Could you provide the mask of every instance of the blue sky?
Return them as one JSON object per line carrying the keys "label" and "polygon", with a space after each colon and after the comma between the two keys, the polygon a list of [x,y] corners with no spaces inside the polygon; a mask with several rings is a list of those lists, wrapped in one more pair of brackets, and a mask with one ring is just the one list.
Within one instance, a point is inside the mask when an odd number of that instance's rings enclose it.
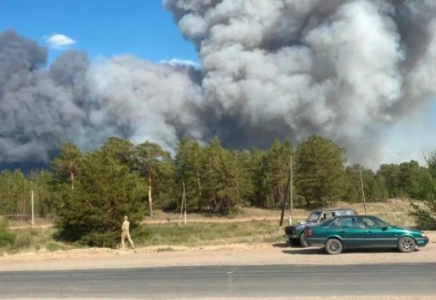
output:
{"label": "blue sky", "polygon": [[[111,0],[100,1],[94,0],[0,0],[0,32],[12,28],[16,30],[22,35],[36,40],[46,47],[44,36],[49,36],[53,34],[63,34],[76,42],[68,48],[86,50],[91,60],[100,54],[109,57],[113,55],[129,53],[156,62],[178,58],[198,62],[198,58],[193,46],[182,37],[170,13],[163,8],[161,0],[131,0],[127,1]],[[62,50],[50,49],[50,61],[60,54]]]}

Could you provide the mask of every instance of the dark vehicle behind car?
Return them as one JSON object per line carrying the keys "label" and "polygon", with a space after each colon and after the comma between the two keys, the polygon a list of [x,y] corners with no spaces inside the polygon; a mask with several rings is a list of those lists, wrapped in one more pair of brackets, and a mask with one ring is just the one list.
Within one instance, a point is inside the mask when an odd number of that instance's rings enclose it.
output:
{"label": "dark vehicle behind car", "polygon": [[300,245],[306,248],[308,245],[306,241],[306,237],[304,231],[306,224],[318,224],[328,219],[332,218],[336,216],[349,215],[356,215],[358,214],[354,209],[341,208],[339,209],[327,209],[315,211],[311,212],[305,221],[300,222],[296,225],[290,225],[285,227],[285,234],[291,244],[292,245],[296,246]]}

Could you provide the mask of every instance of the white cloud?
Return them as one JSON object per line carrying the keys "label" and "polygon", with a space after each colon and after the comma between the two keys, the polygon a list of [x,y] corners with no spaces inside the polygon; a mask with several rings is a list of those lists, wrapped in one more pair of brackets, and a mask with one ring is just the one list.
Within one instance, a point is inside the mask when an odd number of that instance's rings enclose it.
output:
{"label": "white cloud", "polygon": [[49,36],[45,36],[44,38],[48,46],[53,49],[63,49],[67,47],[76,43],[76,41],[69,37],[65,35],[61,34],[53,34]]}
{"label": "white cloud", "polygon": [[181,59],[177,58],[174,58],[170,60],[169,61],[165,60],[160,61],[160,63],[165,64],[169,64],[175,66],[192,67],[196,69],[200,69],[200,65],[194,61]]}

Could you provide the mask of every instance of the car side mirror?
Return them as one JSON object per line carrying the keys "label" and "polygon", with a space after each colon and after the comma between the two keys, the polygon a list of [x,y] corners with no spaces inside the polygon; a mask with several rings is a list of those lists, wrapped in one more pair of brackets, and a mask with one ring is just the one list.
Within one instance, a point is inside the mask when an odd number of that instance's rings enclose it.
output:
{"label": "car side mirror", "polygon": [[384,231],[388,229],[389,227],[390,226],[385,226],[383,227],[382,228],[383,232]]}

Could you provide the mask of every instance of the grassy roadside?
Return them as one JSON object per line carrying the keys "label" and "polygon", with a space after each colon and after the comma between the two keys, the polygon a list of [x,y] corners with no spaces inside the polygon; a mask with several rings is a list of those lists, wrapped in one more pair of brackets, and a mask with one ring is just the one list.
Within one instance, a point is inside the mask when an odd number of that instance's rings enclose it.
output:
{"label": "grassy roadside", "polygon": [[[278,222],[280,215],[280,209],[242,208],[240,214],[233,216],[222,216],[206,214],[189,213],[187,217],[188,222],[200,223],[201,222],[232,222],[256,220],[269,220]],[[400,202],[372,203],[367,203],[367,214],[372,214],[381,218],[394,225],[411,227],[415,225],[414,219],[407,215],[411,208],[410,204],[408,200],[404,200]],[[159,224],[178,223],[180,220],[180,213],[168,213],[156,209],[154,217],[145,217],[144,224]],[[356,203],[352,204],[346,203],[338,203],[333,206],[328,208],[349,208],[354,209],[360,214],[365,214],[363,203]],[[294,222],[304,221],[312,210],[310,209],[299,208],[294,210]],[[286,223],[289,216],[289,211],[286,210],[285,215]]]}
{"label": "grassy roadside", "polygon": [[248,222],[224,223],[196,223],[184,225],[169,224],[167,225],[148,225],[142,226],[132,234],[132,238],[136,239],[135,243],[142,247],[164,245],[193,247],[213,245],[222,245],[236,243],[249,243],[274,242],[283,240],[282,234],[278,233],[278,226],[277,222],[267,221],[252,221]]}
{"label": "grassy roadside", "polygon": [[[133,231],[131,235],[136,247],[163,246],[173,246],[196,247],[215,245],[222,245],[238,243],[249,243],[277,242],[283,240],[282,235],[278,233],[278,226],[277,222],[265,221],[254,221],[250,222],[226,223],[196,223],[184,225],[169,224],[165,225],[141,225]],[[11,231],[15,236],[14,241],[10,244],[6,246],[0,247],[0,253],[6,253],[10,254],[30,252],[49,252],[61,250],[70,250],[78,248],[87,248],[77,244],[69,244],[61,242],[55,240],[56,229],[42,229],[38,228],[30,229],[28,228]]]}
{"label": "grassy roadside", "polygon": [[[132,237],[137,247],[163,246],[167,247],[176,246],[195,247],[241,243],[268,243],[281,242],[285,240],[278,231],[279,210],[267,210],[252,208],[244,208],[241,214],[232,218],[220,216],[211,216],[196,214],[188,215],[188,225],[178,225],[179,214],[168,214],[158,210],[153,220],[161,220],[162,222],[155,223],[151,222],[143,224],[132,232]],[[85,247],[77,244],[68,244],[55,240],[56,228],[24,228],[11,230],[3,236],[10,241],[0,245],[0,254],[4,252],[9,254],[16,253],[68,250]],[[409,227],[414,226],[414,220],[408,216],[410,205],[406,200],[401,203],[367,203],[367,213],[376,215],[394,225]],[[311,210],[295,209],[294,222],[304,220]],[[335,207],[354,208],[361,214],[365,213],[362,204],[352,204],[338,203]],[[287,224],[288,211],[285,216],[285,224]],[[13,241],[8,235],[9,233],[14,235]],[[0,231],[0,243],[2,237]]]}

